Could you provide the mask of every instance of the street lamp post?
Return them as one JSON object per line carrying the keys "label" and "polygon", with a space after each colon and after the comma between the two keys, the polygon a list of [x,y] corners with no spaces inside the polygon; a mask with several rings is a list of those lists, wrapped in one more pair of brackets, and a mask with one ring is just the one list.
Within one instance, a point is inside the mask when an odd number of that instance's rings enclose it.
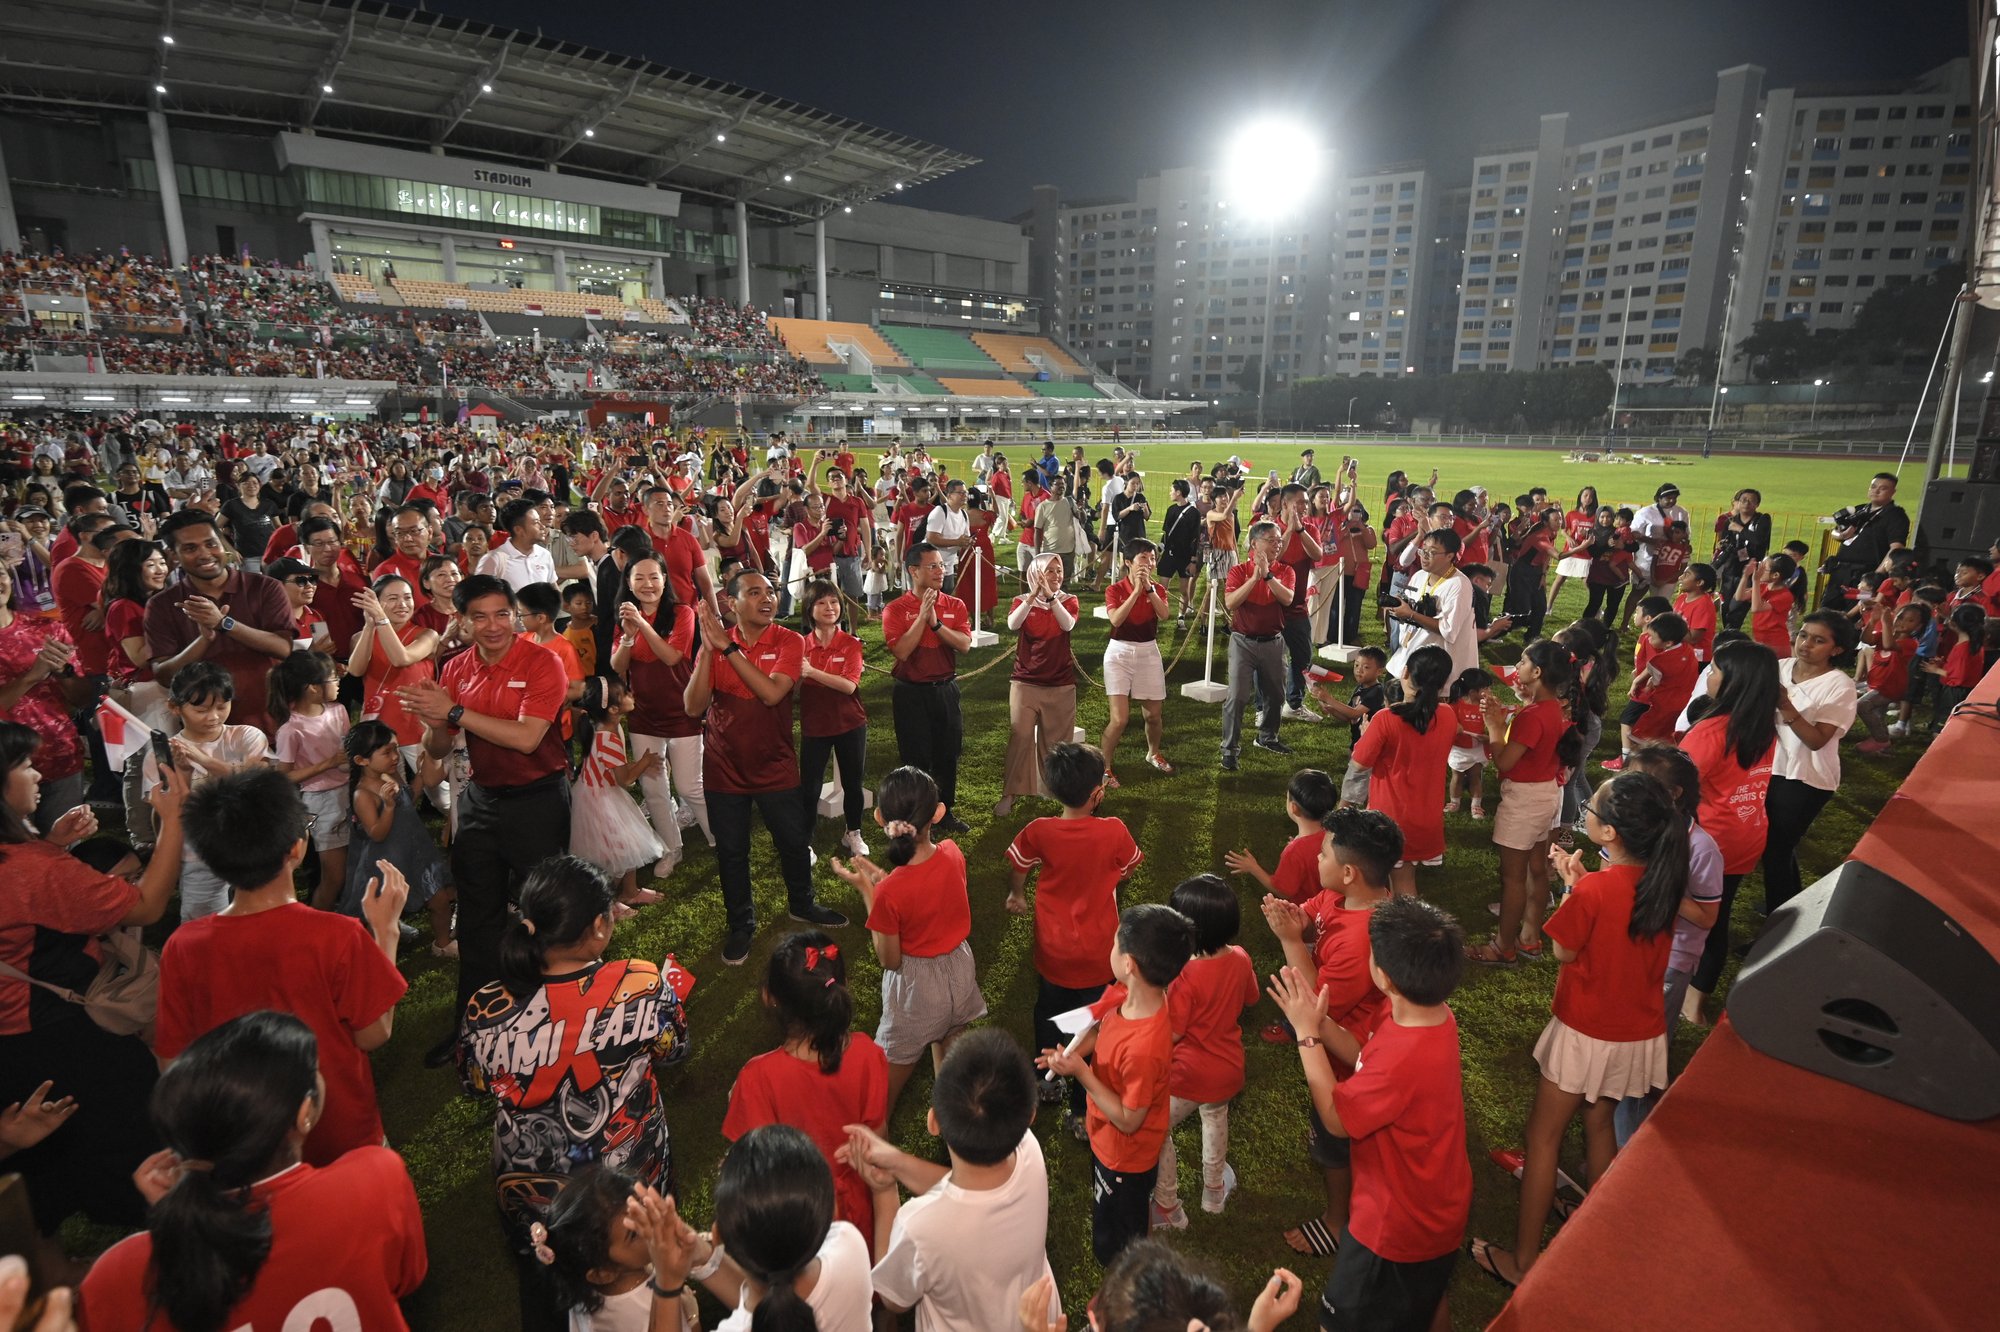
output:
{"label": "street lamp post", "polygon": [[1828,381],[1821,379],[1814,379],[1814,392],[1809,413],[1809,425],[1816,423],[1816,416],[1817,400],[1820,388]]}
{"label": "street lamp post", "polygon": [[1351,428],[1354,423],[1354,406],[1358,399],[1358,395],[1354,395],[1348,400],[1347,407],[1347,417],[1346,424]]}
{"label": "street lamp post", "polygon": [[1267,262],[1262,345],[1259,357],[1256,428],[1261,435],[1265,424],[1266,390],[1275,341],[1275,311],[1278,220],[1306,199],[1313,187],[1320,164],[1320,152],[1314,137],[1302,124],[1266,118],[1249,124],[1232,139],[1227,152],[1225,179],[1226,201],[1237,205],[1239,216],[1260,217],[1267,222]]}

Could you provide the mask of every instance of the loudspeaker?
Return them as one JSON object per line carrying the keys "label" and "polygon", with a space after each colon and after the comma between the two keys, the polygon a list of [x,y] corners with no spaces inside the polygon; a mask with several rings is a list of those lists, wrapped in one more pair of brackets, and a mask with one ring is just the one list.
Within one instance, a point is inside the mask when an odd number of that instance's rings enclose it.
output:
{"label": "loudspeaker", "polygon": [[1966,555],[1984,556],[1992,542],[2000,536],[2000,475],[1989,481],[1942,479],[1932,482],[1926,489],[1918,522],[1917,545],[1927,562],[1942,561],[1948,566]]}
{"label": "loudspeaker", "polygon": [[1746,1043],[1766,1055],[1943,1116],[1968,1122],[2000,1115],[2000,963],[1941,909],[1912,888],[1862,863],[1849,861],[1774,913],[1730,990],[1727,1013]]}

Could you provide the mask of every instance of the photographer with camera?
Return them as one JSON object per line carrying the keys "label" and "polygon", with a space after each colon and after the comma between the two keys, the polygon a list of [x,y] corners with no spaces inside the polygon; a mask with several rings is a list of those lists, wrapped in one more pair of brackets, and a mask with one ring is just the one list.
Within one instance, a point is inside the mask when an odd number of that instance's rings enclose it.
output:
{"label": "photographer with camera", "polygon": [[1397,656],[1390,663],[1390,674],[1399,676],[1409,654],[1424,646],[1441,646],[1451,655],[1454,677],[1479,665],[1478,637],[1472,602],[1474,593],[1469,579],[1459,571],[1456,561],[1463,545],[1456,532],[1447,526],[1425,533],[1418,548],[1421,571],[1410,579],[1401,597],[1392,596],[1384,602],[1389,616],[1405,626]]}
{"label": "photographer with camera", "polygon": [[[1764,559],[1770,552],[1772,525],[1770,515],[1760,512],[1761,492],[1753,488],[1744,488],[1734,495],[1731,509],[1716,519],[1713,564],[1717,572],[1717,586],[1727,588],[1736,587],[1747,564]],[[1739,630],[1748,611],[1748,603],[1731,600],[1722,610],[1725,627]]]}
{"label": "photographer with camera", "polygon": [[1862,575],[1874,570],[1892,547],[1906,544],[1910,534],[1909,514],[1894,502],[1898,479],[1891,473],[1877,473],[1870,482],[1867,505],[1840,509],[1833,514],[1834,534],[1844,549],[1825,563],[1822,572],[1828,577],[1821,608],[1846,611],[1853,602],[1853,590]]}

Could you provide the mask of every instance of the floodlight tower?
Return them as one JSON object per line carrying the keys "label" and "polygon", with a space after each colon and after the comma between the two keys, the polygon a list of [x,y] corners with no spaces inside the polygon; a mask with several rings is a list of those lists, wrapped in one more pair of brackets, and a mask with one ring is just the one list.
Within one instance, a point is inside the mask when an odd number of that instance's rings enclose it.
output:
{"label": "floodlight tower", "polygon": [[1231,140],[1225,158],[1225,200],[1242,215],[1263,219],[1267,225],[1267,280],[1263,314],[1264,334],[1259,363],[1256,429],[1261,436],[1265,426],[1266,385],[1275,339],[1275,276],[1277,223],[1311,196],[1321,165],[1321,151],[1313,133],[1301,123],[1279,118],[1263,118],[1245,125]]}

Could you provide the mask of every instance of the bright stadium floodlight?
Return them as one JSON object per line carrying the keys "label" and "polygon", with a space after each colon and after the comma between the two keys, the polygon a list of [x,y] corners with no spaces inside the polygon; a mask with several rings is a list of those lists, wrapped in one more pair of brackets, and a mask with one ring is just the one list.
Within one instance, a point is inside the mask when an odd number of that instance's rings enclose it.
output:
{"label": "bright stadium floodlight", "polygon": [[1297,206],[1308,196],[1319,175],[1321,151],[1315,136],[1302,123],[1267,117],[1248,124],[1231,139],[1225,154],[1224,198],[1236,208],[1258,218],[1274,218]]}
{"label": "bright stadium floodlight", "polygon": [[1262,321],[1263,335],[1258,354],[1256,430],[1261,436],[1265,423],[1266,386],[1275,338],[1276,277],[1279,218],[1302,205],[1315,187],[1321,163],[1321,150],[1314,134],[1301,123],[1268,116],[1245,125],[1230,141],[1224,159],[1222,204],[1234,204],[1241,216],[1264,220],[1267,226],[1267,279]]}
{"label": "bright stadium floodlight", "polygon": [[482,94],[490,94],[494,91],[493,86],[489,83],[481,83],[480,90]]}

